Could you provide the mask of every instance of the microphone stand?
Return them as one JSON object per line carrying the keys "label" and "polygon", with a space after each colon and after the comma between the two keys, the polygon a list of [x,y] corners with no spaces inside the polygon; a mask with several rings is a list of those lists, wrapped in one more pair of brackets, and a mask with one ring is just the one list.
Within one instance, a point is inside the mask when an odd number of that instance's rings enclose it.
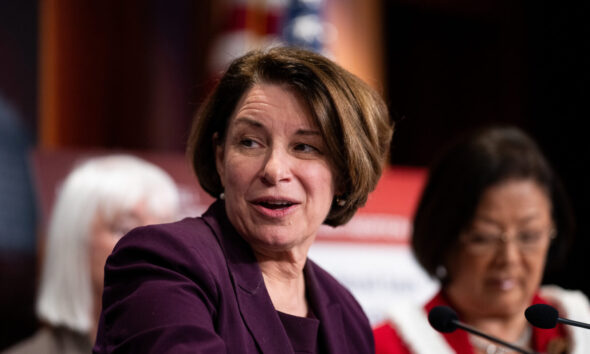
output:
{"label": "microphone stand", "polygon": [[485,338],[493,342],[496,342],[513,350],[520,353],[527,354],[539,354],[536,352],[531,352],[516,346],[508,342],[506,342],[498,338],[493,337],[482,332],[472,327],[462,323],[456,320],[452,320],[452,323],[458,327],[466,331],[477,335]]}

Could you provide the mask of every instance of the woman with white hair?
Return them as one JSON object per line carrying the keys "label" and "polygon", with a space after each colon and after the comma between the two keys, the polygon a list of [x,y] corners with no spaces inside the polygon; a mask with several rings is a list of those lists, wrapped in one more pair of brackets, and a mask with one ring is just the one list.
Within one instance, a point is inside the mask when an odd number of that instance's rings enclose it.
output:
{"label": "woman with white hair", "polygon": [[90,353],[95,338],[101,306],[105,262],[116,243],[130,229],[143,225],[172,221],[177,216],[179,197],[175,183],[165,171],[150,163],[130,155],[109,155],[89,159],[74,169],[67,177],[59,189],[50,219],[41,273],[36,311],[43,326],[34,336],[9,349],[6,353]]}

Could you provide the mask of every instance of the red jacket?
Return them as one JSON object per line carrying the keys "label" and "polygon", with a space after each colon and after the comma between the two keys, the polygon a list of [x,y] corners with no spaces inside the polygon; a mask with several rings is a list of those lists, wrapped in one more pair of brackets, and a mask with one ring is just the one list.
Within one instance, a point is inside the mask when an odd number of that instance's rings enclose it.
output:
{"label": "red jacket", "polygon": [[[374,334],[376,350],[376,354],[410,354],[411,352],[405,342],[398,334],[394,326],[391,322],[385,322],[374,329]],[[533,343],[533,350],[539,352],[546,352],[549,343],[555,339],[563,340],[565,337],[565,332],[560,324],[556,328],[550,329],[541,329],[533,327],[532,339]],[[465,354],[474,354],[474,349],[469,340],[467,332],[461,330],[457,330],[451,333],[440,333],[449,345],[456,353]],[[436,296],[429,301],[424,307],[425,315],[433,308],[437,306],[450,306],[440,291]],[[541,303],[545,304],[548,303],[536,294],[531,304],[536,304]]]}

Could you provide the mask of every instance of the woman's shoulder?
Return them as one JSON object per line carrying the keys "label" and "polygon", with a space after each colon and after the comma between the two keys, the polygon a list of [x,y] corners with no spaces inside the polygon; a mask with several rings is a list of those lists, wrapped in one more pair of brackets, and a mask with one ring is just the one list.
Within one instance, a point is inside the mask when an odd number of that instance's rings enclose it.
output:
{"label": "woman's shoulder", "polygon": [[563,307],[563,310],[579,310],[585,313],[590,313],[590,303],[586,295],[582,291],[565,289],[556,285],[545,285],[540,288],[539,293],[540,297],[550,303]]}
{"label": "woman's shoulder", "polygon": [[154,242],[163,242],[162,238],[165,238],[166,243],[172,242],[175,243],[183,243],[188,245],[193,244],[206,244],[215,240],[214,233],[208,224],[204,221],[202,217],[188,217],[181,220],[169,223],[148,225],[138,227],[132,230],[121,239],[120,243],[124,244],[128,243],[145,242],[149,242],[150,238]]}
{"label": "woman's shoulder", "polygon": [[204,221],[202,217],[190,217],[172,223],[148,225],[135,228],[128,233],[119,241],[114,250],[115,252],[121,248],[133,247],[148,248],[163,251],[170,248],[176,252],[180,251],[184,248],[192,249],[193,248],[201,249],[218,248],[218,242],[215,236],[215,231]]}
{"label": "woman's shoulder", "polygon": [[565,289],[555,285],[543,285],[540,289],[538,294],[541,299],[551,305],[557,308],[557,309],[562,316],[566,317],[570,316],[583,322],[590,322],[590,303],[587,296],[582,291]]}
{"label": "woman's shoulder", "polygon": [[221,215],[225,210],[214,202],[202,216],[196,217],[186,217],[175,222],[142,226],[135,228],[128,233],[120,240],[115,248],[128,246],[153,247],[160,249],[173,248],[177,250],[180,248],[195,248],[200,249],[219,248],[219,242],[218,238],[221,233],[220,221]]}
{"label": "woman's shoulder", "polygon": [[[568,290],[555,285],[545,285],[540,288],[539,293],[540,298],[557,309],[561,317],[563,317],[586,323],[590,323],[590,303],[586,295],[582,292],[578,290]],[[565,326],[566,333],[570,339],[572,346],[570,352],[575,354],[580,353],[586,353],[590,352],[590,338],[587,333],[587,329],[573,326]]]}
{"label": "woman's shoulder", "polygon": [[118,265],[140,264],[152,267],[172,268],[178,271],[184,270],[190,273],[198,272],[204,272],[208,274],[217,274],[216,268],[223,268],[225,261],[224,253],[215,234],[216,232],[200,217],[187,218],[171,223],[144,226],[133,229],[118,242],[107,262],[107,269],[114,268]]}
{"label": "woman's shoulder", "polygon": [[376,326],[373,331],[376,344],[377,353],[452,353],[456,352],[450,346],[442,334],[434,330],[430,325],[428,319],[428,309],[437,298],[438,294],[425,305],[411,300],[403,300],[399,299],[390,305],[386,311],[386,317],[384,321]]}

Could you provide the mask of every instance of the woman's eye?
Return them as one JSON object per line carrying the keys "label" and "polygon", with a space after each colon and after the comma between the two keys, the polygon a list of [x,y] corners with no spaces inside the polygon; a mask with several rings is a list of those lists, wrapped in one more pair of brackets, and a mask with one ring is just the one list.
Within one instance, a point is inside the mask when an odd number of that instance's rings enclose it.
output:
{"label": "woman's eye", "polygon": [[250,148],[259,146],[261,144],[258,144],[255,140],[246,138],[240,140],[240,143],[242,146]]}
{"label": "woman's eye", "polygon": [[308,144],[301,143],[294,146],[296,147],[294,148],[296,151],[305,152],[320,152],[317,148],[313,146]]}
{"label": "woman's eye", "polygon": [[537,232],[525,232],[521,234],[518,236],[520,242],[525,243],[534,243],[538,242],[541,238],[541,234]]}
{"label": "woman's eye", "polygon": [[490,234],[486,234],[476,233],[477,234],[472,234],[472,235],[469,239],[470,244],[471,243],[478,244],[485,244],[494,243],[498,238],[499,237]]}

